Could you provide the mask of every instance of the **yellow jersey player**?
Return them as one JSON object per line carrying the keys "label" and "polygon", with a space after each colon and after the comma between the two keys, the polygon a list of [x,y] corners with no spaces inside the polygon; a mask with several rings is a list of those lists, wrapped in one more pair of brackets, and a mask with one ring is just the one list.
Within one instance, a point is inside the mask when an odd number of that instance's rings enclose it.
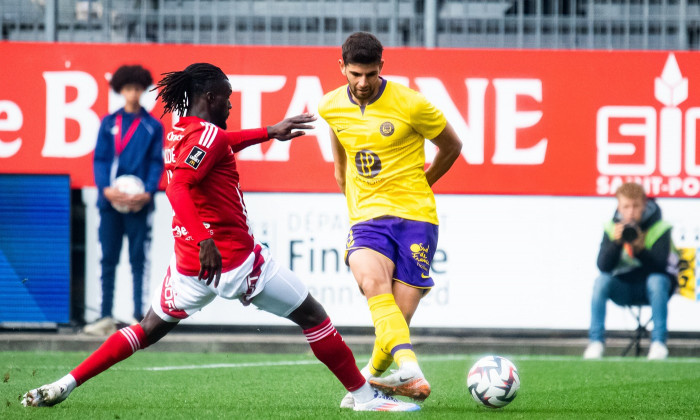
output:
{"label": "yellow jersey player", "polygon": [[[361,371],[372,384],[390,394],[405,395],[421,402],[430,395],[430,387],[421,370],[411,344],[408,325],[421,299],[435,284],[428,271],[437,246],[438,224],[435,202],[431,186],[447,172],[461,152],[462,143],[442,113],[420,93],[381,77],[383,46],[373,34],[358,32],[349,36],[343,45],[339,68],[349,83],[325,95],[319,105],[319,114],[329,123],[334,156],[336,180],[347,201],[351,226],[347,241],[345,259],[368,302],[376,333],[374,349],[369,364]],[[424,142],[427,137],[439,149],[431,165],[425,170]],[[380,377],[395,360],[400,369],[385,377]],[[347,394],[340,407],[353,407],[352,395]]]}

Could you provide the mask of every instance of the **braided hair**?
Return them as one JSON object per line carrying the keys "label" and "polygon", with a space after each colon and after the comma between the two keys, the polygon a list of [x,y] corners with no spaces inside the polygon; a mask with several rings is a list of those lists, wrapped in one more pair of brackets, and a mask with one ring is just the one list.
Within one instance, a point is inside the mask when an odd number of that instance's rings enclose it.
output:
{"label": "braided hair", "polygon": [[160,89],[157,98],[161,99],[164,105],[164,114],[176,112],[183,117],[190,106],[190,98],[194,98],[211,90],[215,83],[227,79],[225,73],[218,67],[208,63],[195,63],[190,65],[181,71],[176,71],[165,73],[163,79],[158,82],[155,89]]}

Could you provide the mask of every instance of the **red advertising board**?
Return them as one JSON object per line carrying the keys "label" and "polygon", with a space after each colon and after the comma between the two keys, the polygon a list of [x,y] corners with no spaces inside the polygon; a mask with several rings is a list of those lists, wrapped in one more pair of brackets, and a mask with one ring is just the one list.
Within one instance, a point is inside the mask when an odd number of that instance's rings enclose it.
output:
{"label": "red advertising board", "polygon": [[[692,52],[641,52],[426,49],[387,48],[383,76],[421,91],[444,112],[464,143],[462,154],[451,171],[433,187],[437,193],[472,194],[562,195],[589,196],[610,195],[619,184],[630,179],[641,183],[655,196],[690,197],[700,194],[700,161],[697,138],[700,115],[700,79],[690,72],[700,66],[700,54]],[[178,70],[194,62],[210,62],[221,67],[230,78],[234,92],[231,99],[233,107],[228,125],[232,130],[273,124],[292,114],[315,110],[321,95],[345,83],[338,66],[340,48],[160,45],[134,45],[0,42],[0,172],[7,173],[69,173],[74,189],[93,185],[92,156],[100,117],[119,107],[118,95],[109,92],[108,77],[119,65],[139,63],[150,69],[157,80],[163,72]],[[246,191],[337,192],[326,125],[320,120],[315,131],[291,142],[271,142],[245,150],[238,155],[242,186]],[[157,117],[163,113],[153,94],[143,100]],[[162,120],[167,129],[173,122],[168,114]],[[428,163],[434,149],[426,147]]]}

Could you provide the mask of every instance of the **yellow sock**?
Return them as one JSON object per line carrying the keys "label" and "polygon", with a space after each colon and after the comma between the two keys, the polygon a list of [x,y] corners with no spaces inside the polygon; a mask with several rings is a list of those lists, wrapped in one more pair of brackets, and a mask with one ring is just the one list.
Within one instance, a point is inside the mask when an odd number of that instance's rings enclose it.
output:
{"label": "yellow sock", "polygon": [[381,294],[368,299],[369,307],[375,327],[376,340],[375,343],[385,354],[391,354],[400,367],[405,361],[409,361],[418,362],[411,345],[409,329],[404,317],[396,303],[393,294]]}
{"label": "yellow sock", "polygon": [[380,376],[387,370],[394,360],[391,354],[383,351],[379,345],[375,339],[375,342],[369,366],[369,373],[376,377]]}
{"label": "yellow sock", "polygon": [[402,366],[404,362],[412,362],[417,364],[417,358],[415,354],[412,349],[402,349],[394,352],[394,358],[398,366]]}

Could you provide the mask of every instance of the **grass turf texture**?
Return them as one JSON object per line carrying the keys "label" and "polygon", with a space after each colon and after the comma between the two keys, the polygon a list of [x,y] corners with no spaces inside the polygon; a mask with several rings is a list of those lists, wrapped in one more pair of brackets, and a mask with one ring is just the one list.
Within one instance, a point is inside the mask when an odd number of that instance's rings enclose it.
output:
{"label": "grass turf texture", "polygon": [[[309,355],[159,353],[146,350],[139,353],[76,389],[66,401],[54,407],[26,408],[20,405],[21,395],[28,390],[58,379],[86,357],[88,353],[30,352],[1,352],[0,359],[1,419],[44,418],[48,419],[79,418],[102,419],[164,418],[171,419],[214,418],[278,419],[283,418],[310,419],[402,417],[441,419],[488,418],[509,419],[513,418],[676,419],[700,418],[700,359],[673,359],[657,362],[628,358],[607,358],[601,361],[584,361],[577,357],[509,356],[519,370],[522,386],[517,398],[505,408],[494,410],[478,406],[466,392],[466,370],[481,356],[424,356],[420,358],[423,369],[432,386],[432,394],[418,413],[358,413],[338,407],[345,391],[328,370]],[[152,370],[157,367],[179,367],[183,369]],[[367,360],[365,355],[357,360]]]}

